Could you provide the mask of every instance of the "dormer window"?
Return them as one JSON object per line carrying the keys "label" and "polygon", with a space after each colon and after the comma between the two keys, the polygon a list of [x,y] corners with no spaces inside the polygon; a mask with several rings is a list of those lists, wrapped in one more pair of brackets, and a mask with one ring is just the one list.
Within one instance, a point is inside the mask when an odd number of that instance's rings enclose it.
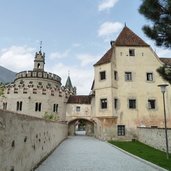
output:
{"label": "dormer window", "polygon": [[129,56],[135,56],[135,49],[129,49]]}

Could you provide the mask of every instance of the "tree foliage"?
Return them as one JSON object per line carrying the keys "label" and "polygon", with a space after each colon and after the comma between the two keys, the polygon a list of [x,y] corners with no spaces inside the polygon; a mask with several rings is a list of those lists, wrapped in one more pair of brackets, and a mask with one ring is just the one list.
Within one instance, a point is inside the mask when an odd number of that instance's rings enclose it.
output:
{"label": "tree foliage", "polygon": [[143,0],[143,1],[139,9],[139,12],[152,22],[152,25],[147,25],[143,26],[143,30],[146,35],[150,38],[154,40],[157,46],[163,46],[169,48],[171,48],[171,0]]}
{"label": "tree foliage", "polygon": [[158,68],[157,71],[162,78],[166,81],[168,81],[171,85],[171,68],[166,65],[163,66]]}

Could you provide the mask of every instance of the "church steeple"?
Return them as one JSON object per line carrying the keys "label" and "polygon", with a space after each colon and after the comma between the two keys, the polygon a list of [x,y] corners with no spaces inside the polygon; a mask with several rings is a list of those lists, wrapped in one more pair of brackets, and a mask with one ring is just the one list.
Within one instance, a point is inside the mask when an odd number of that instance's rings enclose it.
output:
{"label": "church steeple", "polygon": [[42,40],[40,43],[40,50],[37,54],[37,51],[35,55],[34,65],[34,69],[32,70],[37,71],[44,71],[45,57],[45,53],[43,53],[41,52],[42,46]]}
{"label": "church steeple", "polygon": [[66,82],[65,87],[66,88],[70,90],[74,89],[73,88],[69,74]]}

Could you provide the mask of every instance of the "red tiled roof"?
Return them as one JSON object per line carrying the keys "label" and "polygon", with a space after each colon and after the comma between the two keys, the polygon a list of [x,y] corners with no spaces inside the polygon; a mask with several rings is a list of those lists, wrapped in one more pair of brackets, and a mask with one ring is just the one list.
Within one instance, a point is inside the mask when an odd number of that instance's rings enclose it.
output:
{"label": "red tiled roof", "polygon": [[112,56],[113,48],[110,48],[102,58],[95,64],[93,65],[96,66],[104,64],[112,62],[111,61]]}
{"label": "red tiled roof", "polygon": [[146,43],[137,35],[131,30],[127,27],[125,26],[119,35],[115,42],[115,46],[150,46]]}
{"label": "red tiled roof", "polygon": [[171,58],[159,58],[162,62],[166,64],[171,66]]}
{"label": "red tiled roof", "polygon": [[85,96],[87,95],[83,96],[84,95],[80,96],[82,95],[78,96],[70,96],[67,103],[74,104],[91,104],[91,96]]}

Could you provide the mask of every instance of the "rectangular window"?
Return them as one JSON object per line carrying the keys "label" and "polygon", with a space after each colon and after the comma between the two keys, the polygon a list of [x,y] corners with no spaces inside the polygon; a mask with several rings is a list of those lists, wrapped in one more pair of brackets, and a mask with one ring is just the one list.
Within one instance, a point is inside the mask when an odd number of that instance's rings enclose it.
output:
{"label": "rectangular window", "polygon": [[17,110],[18,111],[22,111],[22,101],[17,101],[16,111]]}
{"label": "rectangular window", "polygon": [[117,128],[118,132],[117,130],[118,133],[118,136],[125,136],[125,125],[118,125]]}
{"label": "rectangular window", "polygon": [[118,80],[118,72],[116,71],[114,71],[114,80]]}
{"label": "rectangular window", "polygon": [[58,104],[54,104],[53,107],[53,112],[58,112]]}
{"label": "rectangular window", "polygon": [[101,109],[106,109],[107,107],[107,99],[101,99]]}
{"label": "rectangular window", "polygon": [[136,109],[136,99],[129,99],[129,109]]}
{"label": "rectangular window", "polygon": [[135,56],[135,49],[129,49],[129,56]]}
{"label": "rectangular window", "polygon": [[103,71],[101,72],[100,73],[100,80],[105,80],[106,78],[106,73],[107,72]]}
{"label": "rectangular window", "polygon": [[118,109],[118,99],[116,97],[114,100],[114,108],[117,109]]}
{"label": "rectangular window", "polygon": [[132,81],[132,73],[130,72],[125,72],[125,81]]}
{"label": "rectangular window", "polygon": [[155,109],[156,107],[156,101],[153,99],[149,99],[148,102],[148,109]]}
{"label": "rectangular window", "polygon": [[153,73],[148,73],[146,74],[147,80],[148,81],[153,81]]}
{"label": "rectangular window", "polygon": [[3,110],[7,110],[7,102],[3,102]]}
{"label": "rectangular window", "polygon": [[36,102],[35,105],[35,111],[41,111],[41,107],[42,107],[41,103]]}
{"label": "rectangular window", "polygon": [[80,112],[80,106],[76,106],[76,112]]}

